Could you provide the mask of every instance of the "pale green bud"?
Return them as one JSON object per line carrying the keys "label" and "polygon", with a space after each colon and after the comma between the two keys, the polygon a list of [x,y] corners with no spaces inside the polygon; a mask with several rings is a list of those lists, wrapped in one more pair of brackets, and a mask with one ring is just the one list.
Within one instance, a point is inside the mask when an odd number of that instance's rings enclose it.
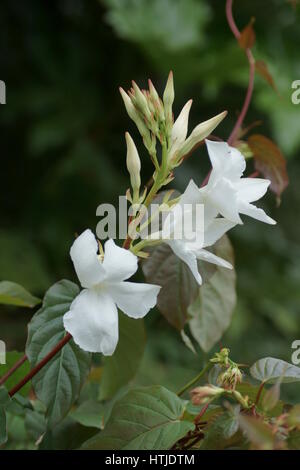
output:
{"label": "pale green bud", "polygon": [[170,145],[171,147],[169,153],[170,160],[176,151],[177,152],[182,146],[185,141],[187,135],[188,129],[188,123],[190,108],[191,110],[192,100],[189,100],[185,105],[179,115],[174,124],[172,128]]}
{"label": "pale green bud", "polygon": [[125,91],[120,87],[119,89],[127,112],[129,116],[135,123],[142,137],[143,137],[144,143],[147,149],[150,149],[152,144],[150,133],[145,123],[140,116],[131,99]]}
{"label": "pale green bud", "polygon": [[197,126],[194,129],[188,138],[184,143],[182,147],[179,152],[180,156],[182,157],[187,154],[199,143],[211,134],[211,133],[219,124],[223,120],[227,114],[227,110],[218,115],[206,121],[201,123]]}
{"label": "pale green bud", "polygon": [[169,127],[171,127],[171,126],[173,122],[172,107],[174,100],[175,95],[174,90],[173,72],[171,71],[170,71],[167,82],[164,92],[163,96],[163,100],[165,112],[166,120]]}
{"label": "pale green bud", "polygon": [[133,140],[128,132],[126,132],[125,136],[127,147],[127,157],[126,162],[128,171],[130,175],[130,179],[133,192],[133,202],[135,202],[136,197],[134,196],[139,195],[139,189],[141,184],[140,173],[141,168],[141,164],[137,149]]}
{"label": "pale green bud", "polygon": [[165,118],[165,116],[163,104],[151,80],[149,78],[148,82],[149,86],[149,91],[150,99],[152,102],[154,106],[155,111],[157,114],[160,120],[163,121]]}
{"label": "pale green bud", "polygon": [[208,402],[214,398],[223,394],[225,391],[223,388],[217,387],[213,385],[204,385],[206,386],[201,386],[194,389],[190,392],[191,400],[194,405],[200,405],[204,404]]}
{"label": "pale green bud", "polygon": [[134,93],[133,98],[137,107],[138,107],[141,113],[145,116],[148,121],[151,121],[152,118],[151,113],[149,109],[147,99],[138,86],[133,80],[132,82]]}
{"label": "pale green bud", "polygon": [[121,95],[127,112],[130,118],[134,121],[139,117],[134,105],[131,100],[130,98],[124,90],[124,89],[120,87],[119,90]]}
{"label": "pale green bud", "polygon": [[158,93],[155,88],[151,80],[149,78],[148,80],[149,90],[151,98],[155,101],[159,101],[160,98],[159,97]]}

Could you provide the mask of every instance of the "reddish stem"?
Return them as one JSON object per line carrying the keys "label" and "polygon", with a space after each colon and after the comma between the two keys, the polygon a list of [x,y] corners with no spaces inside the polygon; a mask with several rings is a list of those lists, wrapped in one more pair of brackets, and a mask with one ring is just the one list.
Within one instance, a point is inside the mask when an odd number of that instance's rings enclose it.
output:
{"label": "reddish stem", "polygon": [[[249,80],[248,87],[244,103],[241,111],[234,127],[228,139],[228,144],[231,145],[235,142],[238,133],[241,127],[247,113],[251,100],[253,92],[254,85],[255,69],[255,60],[253,56],[250,48],[247,48],[245,52],[248,59],[249,65]],[[241,34],[235,23],[232,12],[232,8],[233,0],[226,0],[226,12],[227,20],[231,30],[238,41]]]}
{"label": "reddish stem", "polygon": [[27,359],[28,359],[26,355],[25,355],[17,361],[12,367],[12,368],[5,373],[0,379],[0,386],[4,384],[11,375],[20,367],[25,363]]}
{"label": "reddish stem", "polygon": [[208,403],[204,405],[199,414],[195,417],[194,422],[197,423],[198,423],[207,410],[209,405],[209,403]]}
{"label": "reddish stem", "polygon": [[256,171],[252,173],[247,177],[250,178],[255,178],[259,176],[260,172],[258,171]]}
{"label": "reddish stem", "polygon": [[72,335],[68,332],[64,337],[46,356],[16,385],[9,391],[10,398],[14,395],[28,382],[47,364],[65,345],[66,344],[72,339]]}
{"label": "reddish stem", "polygon": [[[227,141],[228,144],[231,145],[235,142],[239,131],[242,125],[248,110],[251,100],[253,92],[254,85],[255,69],[255,60],[253,56],[250,47],[245,52],[248,59],[249,65],[249,78],[248,87],[246,95],[242,109],[240,113],[232,131]],[[233,0],[226,0],[226,15],[228,23],[232,32],[238,41],[240,37],[241,33],[237,27],[233,17],[232,10]],[[210,170],[201,185],[201,187],[205,186],[208,182],[210,176],[211,170]]]}
{"label": "reddish stem", "polygon": [[203,187],[208,183],[212,170],[211,168],[206,176],[201,185],[201,187]]}
{"label": "reddish stem", "polygon": [[265,382],[262,382],[260,385],[256,398],[255,405],[257,406],[259,403],[260,398],[265,384]]}

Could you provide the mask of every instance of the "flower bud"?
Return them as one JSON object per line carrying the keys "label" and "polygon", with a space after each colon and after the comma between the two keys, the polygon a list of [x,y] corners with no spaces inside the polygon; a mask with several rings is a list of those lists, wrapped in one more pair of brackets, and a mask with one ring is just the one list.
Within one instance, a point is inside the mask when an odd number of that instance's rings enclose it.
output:
{"label": "flower bud", "polygon": [[159,101],[159,99],[160,99],[158,94],[151,80],[149,78],[148,82],[150,95],[153,100],[155,101]]}
{"label": "flower bud", "polygon": [[165,119],[164,108],[161,100],[151,80],[149,78],[148,82],[149,86],[149,100],[153,101],[152,102],[158,117],[159,117],[160,121],[162,121]]}
{"label": "flower bud", "polygon": [[211,361],[210,362],[222,365],[228,366],[229,364],[229,356],[230,350],[227,348],[223,348],[219,351],[221,352],[216,352],[213,358],[209,360]]}
{"label": "flower bud", "polygon": [[207,137],[218,125],[225,117],[227,114],[227,110],[218,115],[206,121],[201,123],[197,126],[194,129],[188,138],[185,142],[180,150],[180,155],[181,157],[189,153],[196,145]]}
{"label": "flower bud", "polygon": [[163,96],[163,100],[165,112],[166,119],[168,127],[171,129],[171,127],[173,122],[172,107],[174,100],[175,95],[174,90],[173,74],[172,71],[170,71],[167,82],[164,92]]}
{"label": "flower bud", "polygon": [[139,117],[134,105],[133,104],[130,98],[124,90],[124,89],[120,87],[119,90],[121,95],[127,112],[130,118],[134,121]]}
{"label": "flower bud", "polygon": [[235,389],[237,385],[238,384],[242,382],[242,373],[237,366],[229,366],[224,372],[220,374],[217,380],[217,383],[221,386],[228,390],[235,390]]}
{"label": "flower bud", "polygon": [[201,386],[194,389],[190,392],[191,400],[194,405],[200,405],[204,404],[208,402],[213,398],[219,395],[221,395],[224,391],[224,389],[222,388],[217,387],[213,385],[207,385],[205,386]]}
{"label": "flower bud", "polygon": [[150,149],[152,145],[152,141],[150,135],[150,133],[146,125],[139,114],[133,103],[131,99],[125,91],[120,87],[119,89],[127,112],[129,116],[135,123],[143,139],[145,145],[148,150]]}
{"label": "flower bud", "polygon": [[171,143],[170,141],[171,147],[169,153],[171,159],[177,150],[179,150],[182,145],[185,141],[187,135],[189,114],[193,100],[189,100],[185,105],[176,120],[172,128],[171,135]]}
{"label": "flower bud", "polygon": [[139,108],[140,112],[141,112],[149,122],[152,118],[151,113],[148,106],[147,99],[138,86],[133,80],[132,82],[133,89],[134,91],[133,98],[135,102],[135,105]]}
{"label": "flower bud", "polygon": [[136,196],[139,196],[139,190],[141,183],[140,176],[141,164],[140,160],[139,155],[133,140],[127,131],[125,135],[127,147],[127,157],[126,162],[128,171],[130,175],[130,179],[133,192],[133,202],[135,202]]}

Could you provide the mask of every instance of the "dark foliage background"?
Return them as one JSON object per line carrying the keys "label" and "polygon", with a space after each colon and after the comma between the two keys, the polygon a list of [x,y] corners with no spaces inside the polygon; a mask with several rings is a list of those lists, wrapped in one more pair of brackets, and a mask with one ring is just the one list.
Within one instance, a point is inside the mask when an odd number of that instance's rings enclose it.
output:
{"label": "dark foliage background", "polygon": [[[229,116],[216,132],[226,140],[243,100],[247,84],[248,64],[226,24],[224,0],[65,0],[46,2],[31,0],[24,2],[12,0],[1,2],[0,27],[0,77],[7,85],[7,104],[0,107],[1,141],[1,189],[0,278],[20,283],[36,295],[42,296],[50,284],[62,278],[76,280],[68,253],[75,234],[88,227],[96,229],[96,207],[103,202],[117,203],[118,194],[124,194],[128,186],[125,158],[124,131],[129,130],[138,142],[137,132],[124,111],[117,86],[129,87],[132,78],[144,87],[149,76],[161,92],[170,69],[174,70],[176,93],[175,111],[179,111],[188,98],[194,98],[190,127],[228,108]],[[254,50],[256,57],[266,61],[274,77],[279,94],[260,78],[256,78],[255,93],[246,124],[262,119],[260,131],[277,142],[287,158],[291,182],[278,209],[273,194],[267,197],[265,205],[278,224],[275,228],[247,219],[246,227],[237,227],[230,235],[235,247],[238,278],[238,302],[232,324],[221,343],[232,348],[232,356],[240,362],[251,363],[260,357],[269,355],[290,361],[292,341],[300,337],[300,282],[299,165],[300,137],[299,126],[300,106],[291,105],[291,83],[300,77],[299,49],[300,37],[300,8],[295,2],[282,0],[236,0],[234,11],[239,28],[245,27],[251,16],[256,16],[257,43]],[[174,389],[183,384],[199,367],[200,360],[180,343],[180,338],[156,311],[147,318],[148,344],[143,366],[137,380],[142,383],[160,382]],[[0,307],[0,337],[7,342],[8,349],[24,350],[28,310]],[[177,188],[183,189],[191,176],[200,184],[208,169],[208,155],[202,147],[178,171]],[[139,143],[143,161],[144,181],[150,178],[152,167]],[[287,386],[286,394],[292,399],[298,390]]]}

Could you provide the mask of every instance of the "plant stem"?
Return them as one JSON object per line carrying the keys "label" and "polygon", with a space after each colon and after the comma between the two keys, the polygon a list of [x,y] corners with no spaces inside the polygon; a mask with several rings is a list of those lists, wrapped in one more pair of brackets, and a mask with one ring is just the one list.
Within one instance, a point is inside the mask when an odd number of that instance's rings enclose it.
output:
{"label": "plant stem", "polygon": [[[241,127],[247,113],[251,100],[253,92],[254,85],[255,69],[255,60],[252,53],[250,48],[247,48],[245,52],[248,59],[249,65],[249,78],[248,87],[244,103],[235,125],[228,139],[228,144],[231,145],[235,142],[238,133]],[[241,33],[237,27],[233,17],[232,8],[233,0],[226,0],[226,14],[228,23],[232,32],[238,41],[240,37]]]}
{"label": "plant stem", "polygon": [[265,386],[265,382],[262,382],[260,385],[256,398],[255,402],[255,406],[257,406],[259,403],[260,398],[264,387]]}
{"label": "plant stem", "polygon": [[184,392],[190,388],[200,380],[213,366],[213,364],[209,362],[206,365],[199,374],[195,377],[189,382],[181,389],[177,392],[178,397],[179,396],[183,395]]}
{"label": "plant stem", "polygon": [[210,404],[210,402],[208,403],[206,403],[201,410],[197,416],[195,417],[194,422],[197,423],[198,423],[207,410]]}
{"label": "plant stem", "polygon": [[25,355],[17,361],[11,368],[11,369],[6,372],[0,379],[0,386],[4,384],[11,375],[20,367],[27,361],[28,357]]}
{"label": "plant stem", "polygon": [[45,358],[40,361],[22,380],[9,391],[10,398],[14,395],[27,383],[50,361],[72,338],[71,334],[67,333],[61,341],[45,356]]}
{"label": "plant stem", "polygon": [[[227,141],[228,145],[232,145],[235,141],[242,125],[248,110],[251,100],[253,92],[254,85],[255,71],[255,60],[252,53],[249,47],[245,52],[248,59],[249,65],[249,78],[247,91],[243,106],[241,111],[236,122],[232,131]],[[233,0],[226,0],[226,15],[228,23],[232,32],[238,41],[241,34],[235,23],[233,16],[232,10]],[[211,169],[203,181],[201,187],[205,186],[208,182],[211,173]]]}

